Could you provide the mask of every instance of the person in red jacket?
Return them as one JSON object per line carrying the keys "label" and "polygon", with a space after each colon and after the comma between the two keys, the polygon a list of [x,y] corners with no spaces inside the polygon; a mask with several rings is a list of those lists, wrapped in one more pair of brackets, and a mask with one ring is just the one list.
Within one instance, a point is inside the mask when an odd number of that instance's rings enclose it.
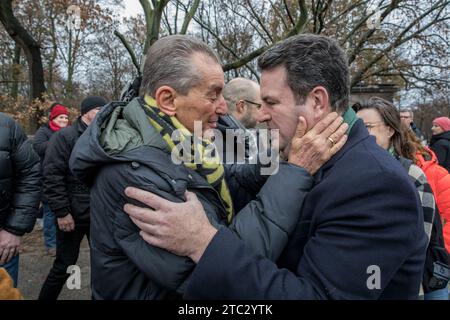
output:
{"label": "person in red jacket", "polygon": [[[50,139],[53,134],[63,128],[69,126],[69,112],[66,107],[58,103],[52,104],[48,123],[45,124],[38,129],[33,140],[33,147],[36,152],[41,158],[41,174],[43,170],[43,162]],[[43,229],[44,243],[48,254],[52,257],[56,257],[56,229],[55,216],[49,207],[48,200],[44,195],[41,199],[42,200],[43,220]]]}
{"label": "person in red jacket", "polygon": [[439,276],[435,272],[443,267],[448,270],[450,264],[450,260],[448,252],[450,251],[450,224],[446,223],[450,217],[450,175],[446,169],[438,164],[438,159],[435,153],[429,148],[422,145],[420,140],[415,135],[412,130],[406,130],[407,139],[415,149],[415,157],[411,159],[422,169],[432,189],[435,198],[438,211],[440,214],[441,221],[437,220],[440,217],[436,216],[433,224],[432,243],[429,244],[433,249],[427,251],[427,257],[425,265],[425,273],[424,278],[428,279],[428,288],[424,288],[425,293],[424,300],[448,300],[449,291],[447,286],[436,290],[432,290],[431,285]]}
{"label": "person in red jacket", "polygon": [[450,175],[446,169],[438,164],[438,159],[435,153],[429,148],[421,144],[412,131],[408,131],[408,139],[413,142],[417,150],[416,155],[415,162],[424,172],[435,196],[436,201],[441,217],[443,228],[443,233],[446,249],[450,254],[450,224],[446,222],[450,221]]}

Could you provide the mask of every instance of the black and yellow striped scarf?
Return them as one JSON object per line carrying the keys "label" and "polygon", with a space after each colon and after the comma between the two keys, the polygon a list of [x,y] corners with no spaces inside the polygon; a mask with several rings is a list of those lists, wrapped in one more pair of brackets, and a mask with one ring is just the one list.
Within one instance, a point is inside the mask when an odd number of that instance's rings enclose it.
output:
{"label": "black and yellow striped scarf", "polygon": [[[144,98],[144,109],[150,123],[159,133],[167,144],[171,151],[175,148],[182,153],[183,149],[181,144],[190,143],[191,155],[183,155],[183,163],[186,167],[196,171],[207,180],[208,183],[219,193],[220,197],[226,208],[228,222],[230,222],[233,215],[233,206],[231,197],[224,176],[224,168],[222,164],[218,153],[212,142],[206,139],[194,139],[193,135],[173,116],[169,116],[160,111],[156,104],[156,102],[151,96],[147,95]],[[176,129],[180,134],[177,142],[172,139],[172,135]]]}

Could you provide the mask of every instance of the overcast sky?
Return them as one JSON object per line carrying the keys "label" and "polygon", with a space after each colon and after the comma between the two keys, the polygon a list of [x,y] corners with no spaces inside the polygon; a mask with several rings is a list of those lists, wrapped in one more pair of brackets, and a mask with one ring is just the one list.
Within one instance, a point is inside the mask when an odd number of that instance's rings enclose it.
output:
{"label": "overcast sky", "polygon": [[135,16],[139,13],[143,13],[142,7],[141,6],[139,2],[139,0],[123,0],[124,6],[125,4],[125,9],[123,15],[126,16]]}

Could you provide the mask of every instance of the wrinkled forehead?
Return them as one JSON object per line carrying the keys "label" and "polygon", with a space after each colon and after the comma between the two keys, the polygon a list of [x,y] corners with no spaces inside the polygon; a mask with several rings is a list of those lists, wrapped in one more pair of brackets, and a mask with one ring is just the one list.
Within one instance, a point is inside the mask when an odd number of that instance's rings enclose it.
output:
{"label": "wrinkled forehead", "polygon": [[217,60],[210,56],[204,53],[200,52],[194,52],[190,57],[190,63],[200,72],[205,75],[210,72],[212,72],[219,73],[223,75],[223,70],[221,65]]}
{"label": "wrinkled forehead", "polygon": [[220,82],[222,87],[224,86],[224,73],[222,67],[216,60],[209,56],[201,53],[193,53],[191,62],[194,70],[198,75],[200,77],[200,81],[208,81],[213,86]]}
{"label": "wrinkled forehead", "polygon": [[408,118],[412,117],[412,112],[407,110],[405,111],[400,111],[400,116],[403,118]]}

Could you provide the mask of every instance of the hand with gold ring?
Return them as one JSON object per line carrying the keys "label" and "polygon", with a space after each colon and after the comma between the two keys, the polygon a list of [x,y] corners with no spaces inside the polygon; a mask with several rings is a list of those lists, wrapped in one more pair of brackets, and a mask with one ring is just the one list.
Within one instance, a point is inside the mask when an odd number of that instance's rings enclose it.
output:
{"label": "hand with gold ring", "polygon": [[312,175],[318,171],[328,160],[340,150],[347,140],[346,132],[349,124],[343,123],[343,118],[339,116],[336,112],[332,112],[314,126],[311,130],[307,131],[307,124],[305,118],[300,117],[295,134],[291,141],[289,152],[288,161],[305,169]]}
{"label": "hand with gold ring", "polygon": [[335,145],[335,141],[330,137],[326,138],[331,142],[331,147],[329,148],[331,148]]}

